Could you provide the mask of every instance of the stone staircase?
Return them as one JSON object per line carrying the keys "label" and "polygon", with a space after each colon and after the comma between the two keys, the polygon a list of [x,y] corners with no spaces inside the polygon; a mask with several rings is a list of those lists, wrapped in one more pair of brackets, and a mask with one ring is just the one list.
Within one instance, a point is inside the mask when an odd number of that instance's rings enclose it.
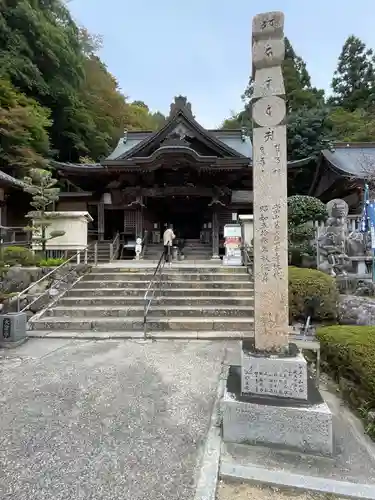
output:
{"label": "stone staircase", "polygon": [[[191,261],[203,261],[210,260],[212,256],[212,245],[203,243],[198,239],[185,239],[185,245],[183,251],[186,260]],[[159,260],[161,253],[163,249],[163,244],[161,243],[159,244],[151,244],[147,245],[144,256],[144,260],[150,260],[155,261]]]}
{"label": "stone staircase", "polygon": [[[148,336],[154,338],[221,339],[230,338],[240,338],[253,335],[253,284],[245,269],[209,265],[174,265],[164,268],[163,292],[159,300],[153,299],[148,315],[147,324]],[[39,317],[35,317],[29,322],[30,336],[39,337],[122,338],[143,338],[144,295],[156,267],[135,266],[122,268],[114,265],[100,266],[86,275],[51,308],[47,310]]]}

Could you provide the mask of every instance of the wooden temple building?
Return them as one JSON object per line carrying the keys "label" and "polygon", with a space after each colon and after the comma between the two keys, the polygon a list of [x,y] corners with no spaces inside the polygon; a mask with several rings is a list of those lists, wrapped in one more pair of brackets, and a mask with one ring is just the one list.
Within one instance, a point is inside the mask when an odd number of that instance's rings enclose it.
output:
{"label": "wooden temple building", "polygon": [[[170,114],[163,128],[157,132],[126,132],[110,155],[99,164],[71,164],[53,163],[57,175],[67,190],[61,194],[57,210],[88,210],[94,221],[91,228],[93,234],[97,232],[99,240],[110,240],[118,231],[124,239],[143,237],[146,231],[151,243],[159,242],[166,224],[172,224],[178,237],[183,239],[202,240],[212,243],[212,255],[217,257],[224,225],[237,219],[238,215],[252,213],[252,148],[251,141],[245,130],[205,130],[194,118],[190,104],[184,97],[178,96],[170,107]],[[290,164],[295,169],[307,161],[303,161]]]}
{"label": "wooden temple building", "polygon": [[[166,224],[172,224],[179,238],[203,241],[212,245],[212,256],[218,256],[224,225],[233,222],[240,214],[252,214],[253,189],[252,169],[258,166],[252,164],[252,144],[246,130],[206,130],[194,118],[190,104],[184,96],[174,98],[166,124],[157,132],[134,131],[125,132],[112,153],[100,163],[90,164],[50,163],[62,188],[56,209],[60,211],[88,211],[93,219],[89,232],[90,237],[103,241],[112,240],[115,234],[120,233],[122,241],[133,240],[146,234],[149,243],[159,243]],[[326,202],[335,197],[347,199],[353,214],[360,211],[363,183],[370,163],[375,167],[375,144],[362,144],[358,145],[336,144],[332,151],[323,151],[319,162],[308,158],[288,163],[288,194],[307,194],[318,197]]]}

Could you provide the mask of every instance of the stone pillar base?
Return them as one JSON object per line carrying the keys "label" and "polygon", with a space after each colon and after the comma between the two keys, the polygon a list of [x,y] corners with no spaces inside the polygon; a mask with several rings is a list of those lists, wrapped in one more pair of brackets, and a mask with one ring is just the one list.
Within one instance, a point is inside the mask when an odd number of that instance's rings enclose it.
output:
{"label": "stone pillar base", "polygon": [[307,362],[302,354],[294,344],[290,344],[286,353],[282,354],[273,355],[256,352],[252,340],[242,342],[241,377],[241,390],[243,394],[248,394],[262,396],[272,396],[280,398],[308,400],[308,375]]}
{"label": "stone pillar base", "polygon": [[228,374],[226,390],[221,401],[221,410],[224,441],[229,442],[276,447],[317,455],[329,456],[333,455],[333,416],[328,406],[324,401],[314,383],[309,377],[308,382],[308,400],[244,394],[241,390],[241,383],[240,366],[231,366]]}

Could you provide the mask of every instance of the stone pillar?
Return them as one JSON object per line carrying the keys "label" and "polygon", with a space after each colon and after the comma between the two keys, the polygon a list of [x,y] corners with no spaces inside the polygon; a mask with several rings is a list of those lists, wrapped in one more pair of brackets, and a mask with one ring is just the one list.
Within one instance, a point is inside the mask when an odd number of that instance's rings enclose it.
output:
{"label": "stone pillar", "polygon": [[218,260],[220,259],[219,254],[219,222],[218,213],[216,207],[213,207],[212,212],[212,259],[214,260]]}
{"label": "stone pillar", "polygon": [[289,343],[288,306],[287,190],[287,151],[286,138],[284,88],[281,66],[285,50],[283,32],[284,16],[280,11],[256,15],[253,20],[253,65],[254,69],[253,116],[253,175],[254,197],[254,306],[255,338],[242,341],[241,370],[239,374],[237,367],[230,367],[227,389],[223,398],[223,440],[231,442],[262,444],[290,448],[311,453],[329,455],[333,452],[332,414],[315,387],[309,380],[307,362],[294,343]]}
{"label": "stone pillar", "polygon": [[254,279],[255,301],[255,348],[260,351],[277,352],[285,351],[288,345],[288,271],[287,198],[287,164],[286,107],[284,97],[285,92],[281,66],[285,52],[285,45],[283,33],[284,16],[281,12],[255,16],[253,23],[253,70],[254,74],[253,113],[253,172],[254,206]]}

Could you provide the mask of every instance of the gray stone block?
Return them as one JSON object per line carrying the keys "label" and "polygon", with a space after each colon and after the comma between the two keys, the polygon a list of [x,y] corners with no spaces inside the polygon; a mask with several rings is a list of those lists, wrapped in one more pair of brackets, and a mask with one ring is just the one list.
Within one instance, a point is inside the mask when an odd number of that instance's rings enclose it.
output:
{"label": "gray stone block", "polygon": [[286,405],[280,406],[264,403],[255,403],[240,401],[237,397],[226,390],[221,403],[223,434],[223,441],[246,444],[259,444],[301,451],[307,453],[329,456],[333,454],[333,431],[332,414],[327,404],[323,401],[314,405],[296,406]]}
{"label": "gray stone block", "polygon": [[241,362],[242,368],[241,388],[243,393],[274,396],[287,398],[307,400],[308,394],[307,384],[308,376],[307,362],[301,353],[297,352],[295,356],[260,356],[247,351],[242,350],[242,358]]}

